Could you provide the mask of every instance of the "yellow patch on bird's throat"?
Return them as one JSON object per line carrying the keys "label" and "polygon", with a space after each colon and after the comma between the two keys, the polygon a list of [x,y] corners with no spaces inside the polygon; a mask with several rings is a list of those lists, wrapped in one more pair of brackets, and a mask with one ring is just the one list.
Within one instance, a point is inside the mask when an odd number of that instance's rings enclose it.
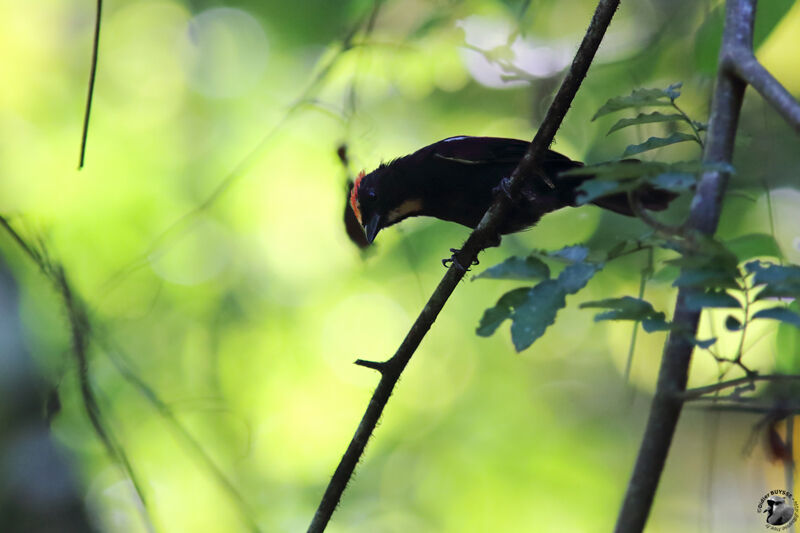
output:
{"label": "yellow patch on bird's throat", "polygon": [[396,208],[390,211],[387,215],[386,225],[391,224],[408,216],[421,212],[423,204],[421,199],[411,199],[403,202]]}

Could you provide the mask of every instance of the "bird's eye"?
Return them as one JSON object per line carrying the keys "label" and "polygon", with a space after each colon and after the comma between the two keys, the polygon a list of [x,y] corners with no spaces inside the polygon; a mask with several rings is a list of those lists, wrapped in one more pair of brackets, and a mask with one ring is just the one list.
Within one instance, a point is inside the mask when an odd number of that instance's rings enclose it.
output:
{"label": "bird's eye", "polygon": [[373,200],[376,198],[377,194],[375,190],[369,190],[368,193],[368,198],[373,199]]}

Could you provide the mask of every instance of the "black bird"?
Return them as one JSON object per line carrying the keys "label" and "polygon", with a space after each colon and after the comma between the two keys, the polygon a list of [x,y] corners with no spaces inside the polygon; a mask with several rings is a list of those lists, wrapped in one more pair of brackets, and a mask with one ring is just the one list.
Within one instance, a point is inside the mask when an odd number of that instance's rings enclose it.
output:
{"label": "black bird", "polygon": [[[495,194],[517,166],[528,148],[530,142],[514,139],[485,137],[455,136],[429,145],[411,154],[381,165],[369,174],[360,173],[350,194],[350,205],[355,216],[365,231],[367,241],[371,244],[380,230],[411,216],[429,216],[475,228],[492,202]],[[535,225],[543,215],[567,206],[576,206],[577,187],[591,176],[558,176],[563,172],[584,165],[549,149],[536,175],[527,179],[500,229],[501,234],[513,233]],[[635,192],[644,208],[662,211],[676,195],[667,191],[646,186]],[[597,199],[591,203],[624,215],[634,216],[626,193],[617,193]]]}

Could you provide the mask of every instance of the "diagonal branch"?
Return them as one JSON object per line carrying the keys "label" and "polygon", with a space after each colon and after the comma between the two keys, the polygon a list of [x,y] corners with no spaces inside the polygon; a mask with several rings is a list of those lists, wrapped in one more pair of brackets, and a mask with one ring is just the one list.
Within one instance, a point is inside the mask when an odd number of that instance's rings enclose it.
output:
{"label": "diagonal branch", "polygon": [[732,50],[725,63],[739,78],[749,84],[759,92],[765,100],[773,106],[797,133],[800,133],[800,104],[781,83],[772,76],[755,57],[751,48],[737,47]]}
{"label": "diagonal branch", "polygon": [[508,194],[499,194],[476,228],[470,235],[423,309],[395,354],[381,368],[381,378],[355,433],[331,479],[308,529],[309,533],[320,533],[325,529],[356,467],[401,374],[448,299],[467,271],[459,266],[472,264],[479,252],[488,246],[498,235],[498,229],[511,204],[511,199],[520,189],[525,178],[536,174],[535,170],[539,166],[584,78],[606,31],[619,4],[619,0],[600,0],[587,31],[565,78],[527,152],[512,174],[508,187]]}

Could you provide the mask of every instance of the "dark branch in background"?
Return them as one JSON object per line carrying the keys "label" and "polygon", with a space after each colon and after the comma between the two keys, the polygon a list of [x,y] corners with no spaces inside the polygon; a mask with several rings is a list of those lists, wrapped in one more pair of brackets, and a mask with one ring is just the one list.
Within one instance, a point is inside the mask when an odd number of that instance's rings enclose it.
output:
{"label": "dark branch in background", "polygon": [[22,237],[10,224],[5,217],[0,216],[0,225],[33,261],[58,292],[68,317],[73,351],[77,365],[79,386],[84,407],[94,430],[112,460],[121,467],[130,480],[142,505],[141,510],[144,523],[148,531],[154,530],[147,508],[147,501],[137,476],[127,455],[112,433],[103,417],[89,378],[88,352],[90,331],[90,326],[83,303],[76,298],[61,266],[51,262],[44,253],[28,243]]}
{"label": "dark branch in background", "polygon": [[[679,333],[671,333],[665,348],[649,417],[639,452],[615,528],[615,533],[638,533],[642,531],[647,520],[684,402],[689,366],[694,347],[686,332],[692,336],[696,333],[700,312],[690,310],[686,305],[686,298],[694,289],[681,288],[678,294],[673,321]],[[738,120],[747,80],[797,128],[800,107],[782,87],[759,65],[753,62],[752,47],[756,0],[727,0],[726,17],[719,59],[719,69],[713,98],[706,145],[703,158],[706,163],[731,163]],[[697,189],[686,226],[687,234],[698,232],[710,236],[716,232],[729,175],[718,170],[704,173]]]}
{"label": "dark branch in background", "polygon": [[318,533],[324,531],[360,459],[387,402],[401,374],[448,299],[467,271],[458,265],[471,265],[479,253],[497,238],[499,227],[511,203],[511,197],[517,193],[525,179],[536,174],[534,170],[539,166],[584,78],[620,0],[600,0],[589,27],[566,76],[528,150],[511,177],[508,187],[508,194],[499,194],[479,224],[469,237],[419,315],[402,343],[394,355],[384,363],[361,361],[357,364],[377,369],[381,374],[379,383],[347,449],[330,481],[308,530],[311,533]]}
{"label": "dark branch in background", "polygon": [[99,45],[100,26],[102,7],[102,0],[97,0],[92,53],[90,71],[83,125],[78,170],[82,169],[84,165],[89,124],[91,110],[94,91]]}
{"label": "dark branch in background", "polygon": [[[124,379],[140,393],[173,430],[180,439],[196,456],[200,463],[227,494],[238,510],[241,518],[250,531],[259,531],[254,514],[232,482],[199,443],[179,421],[170,408],[146,382],[131,369],[121,349],[112,342],[107,334],[93,327],[83,302],[77,298],[60,265],[56,265],[41,251],[27,242],[9,223],[5,218],[0,216],[0,224],[17,244],[34,262],[55,287],[62,299],[69,319],[74,353],[77,361],[79,382],[83,403],[95,431],[112,459],[122,466],[125,472],[131,479],[143,504],[145,499],[132,467],[123,448],[116,440],[107,425],[101,412],[89,379],[88,348],[92,338],[104,348],[109,358]],[[146,513],[144,518],[149,531],[153,528]]]}

